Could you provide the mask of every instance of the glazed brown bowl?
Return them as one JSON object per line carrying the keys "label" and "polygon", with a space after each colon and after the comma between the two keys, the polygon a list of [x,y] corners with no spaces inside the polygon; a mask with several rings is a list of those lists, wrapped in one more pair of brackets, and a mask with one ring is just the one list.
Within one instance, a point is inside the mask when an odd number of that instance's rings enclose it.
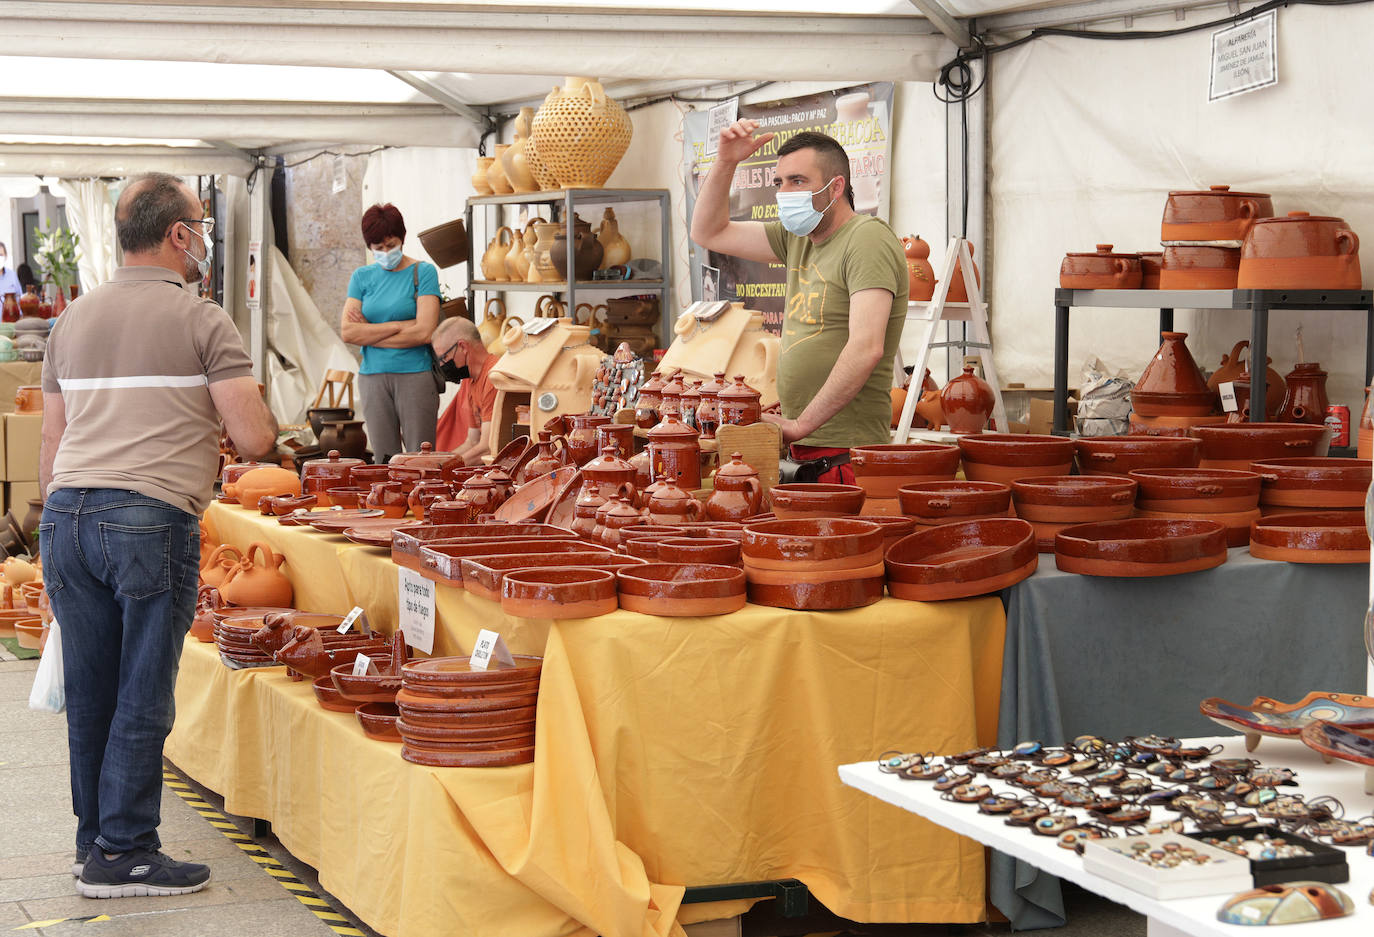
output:
{"label": "glazed brown bowl", "polygon": [[456,726],[419,721],[402,713],[396,727],[402,737],[425,742],[498,742],[530,736],[534,732],[535,722],[533,714],[525,721],[499,725]]}
{"label": "glazed brown bowl", "polygon": [[894,597],[919,601],[932,601],[972,596],[999,590],[1020,581],[1033,573],[1039,563],[1031,523],[1015,518],[993,518],[950,523],[923,529],[901,540],[888,551],[885,564],[889,591]]}
{"label": "glazed brown bowl", "polygon": [[884,554],[897,541],[915,532],[917,525],[915,519],[904,515],[870,515],[853,516],[848,519],[861,520],[876,523],[882,528]]}
{"label": "glazed brown bowl", "polygon": [[[534,761],[534,744],[511,748],[502,748],[476,752],[461,752],[439,751],[412,741],[403,741],[401,755],[404,760],[421,765],[440,767],[496,767],[528,764]],[[490,743],[496,745],[505,743]]]}
{"label": "glazed brown bowl", "polygon": [[1227,556],[1226,532],[1222,524],[1206,520],[1175,520],[1140,518],[1126,519],[1070,526],[1055,536],[1056,564],[1060,570],[1092,575],[1135,577],[1166,575],[1207,569],[1223,564]]}
{"label": "glazed brown bowl", "polygon": [[846,579],[837,574],[828,574],[826,579],[816,581],[758,582],[751,573],[746,573],[748,599],[752,604],[806,611],[827,611],[863,607],[879,601],[883,597],[885,580],[880,562],[873,574],[848,576],[853,570],[845,571]]}
{"label": "glazed brown bowl", "polygon": [[1112,476],[1047,476],[1020,479],[1011,483],[1013,503],[1018,517],[1034,522],[1065,523],[1111,520],[1132,516],[1138,483],[1131,479]]}
{"label": "glazed brown bowl", "polygon": [[856,514],[861,510],[866,496],[863,487],[840,484],[804,483],[774,485],[768,493],[774,515],[781,519],[791,519],[837,517]]}
{"label": "glazed brown bowl", "polygon": [[1168,246],[1164,248],[1159,281],[1160,289],[1237,289],[1242,252],[1237,248],[1192,245],[1188,246]]}
{"label": "glazed brown bowl", "polygon": [[331,675],[327,673],[314,679],[312,685],[316,697],[322,707],[330,711],[353,713],[359,704],[343,697],[334,683]]}
{"label": "glazed brown bowl", "polygon": [[390,481],[390,468],[386,465],[361,464],[351,467],[349,478],[349,487],[360,487],[370,491],[373,484],[381,483]]}
{"label": "glazed brown bowl", "polygon": [[742,543],[742,559],[745,566],[786,571],[844,570],[871,566],[882,562],[883,532],[881,525],[870,521],[833,518],[815,518],[800,520],[771,520],[746,523]]}
{"label": "glazed brown bowl", "polygon": [[616,572],[621,608],[646,614],[674,617],[701,617],[724,614],[740,610],[746,603],[746,585],[744,572],[735,566],[687,563],[656,563],[622,569]]}
{"label": "glazed brown bowl", "polygon": [[1067,438],[1047,435],[985,433],[977,435],[959,437],[958,444],[962,454],[965,474],[969,480],[999,482],[1007,484],[1019,478],[1052,475],[1068,475],[1073,463],[1073,441]]}
{"label": "glazed brown bowl", "polygon": [[1232,192],[1229,185],[1215,185],[1204,191],[1173,191],[1168,194],[1161,225],[1161,241],[1243,241],[1257,219],[1270,217],[1274,214],[1271,196],[1263,193]]}
{"label": "glazed brown bowl", "polygon": [[[682,538],[670,538],[659,541],[656,556],[660,562],[699,565],[720,565],[738,567],[742,561],[741,540],[727,538],[686,537]],[[634,541],[629,546],[633,549]]]}
{"label": "glazed brown bowl", "polygon": [[506,613],[520,617],[561,619],[593,617],[610,613],[617,608],[616,574],[609,570],[592,568],[554,567],[550,568],[517,570],[507,573],[503,579],[501,605]]}
{"label": "glazed brown bowl", "polygon": [[331,505],[346,508],[360,508],[364,506],[363,502],[370,493],[370,488],[346,486],[327,489],[325,493]]}
{"label": "glazed brown bowl", "polygon": [[944,482],[926,482],[905,486],[899,490],[899,499],[903,513],[914,518],[920,524],[929,526],[987,517],[1009,516],[1011,501],[1011,490],[1009,485],[1000,482],[948,481]]}
{"label": "glazed brown bowl", "polygon": [[413,689],[403,686],[396,696],[396,701],[403,713],[424,713],[437,719],[441,717],[457,722],[487,720],[500,721],[527,708],[531,709],[537,704],[538,689],[521,691],[508,695],[472,696],[440,696],[429,692],[424,688]]}
{"label": "glazed brown bowl", "polygon": [[420,573],[428,578],[456,583],[462,582],[461,560],[466,557],[499,555],[603,552],[614,555],[608,548],[576,539],[571,536],[564,538],[541,537],[535,538],[513,537],[472,538],[437,542],[422,547]]}
{"label": "glazed brown bowl", "polygon": [[402,678],[398,675],[376,674],[352,675],[353,662],[336,665],[329,673],[341,697],[358,703],[377,702],[393,702],[397,693],[402,688]]}
{"label": "glazed brown bowl", "polygon": [[360,706],[355,710],[355,714],[365,734],[369,738],[381,741],[398,743],[402,740],[397,728],[399,712],[394,703],[378,702],[370,702]]}
{"label": "glazed brown bowl", "polygon": [[607,551],[594,551],[590,550],[565,553],[540,553],[477,555],[460,558],[459,562],[463,588],[471,594],[497,602],[501,600],[503,579],[508,572],[519,569],[533,569],[553,567],[579,567],[614,570],[629,566],[640,565],[648,561],[637,556],[623,556]]}
{"label": "glazed brown bowl", "polygon": [[1060,264],[1059,283],[1062,288],[1086,290],[1103,289],[1140,289],[1142,282],[1142,273],[1139,254],[1130,253],[1113,253],[1113,244],[1098,244],[1094,253],[1068,253]]}
{"label": "glazed brown bowl", "polygon": [[1248,470],[1253,462],[1277,459],[1314,456],[1326,428],[1323,424],[1262,423],[1213,423],[1193,427],[1191,433],[1200,439],[1202,444],[1200,467]]}
{"label": "glazed brown bowl", "polygon": [[1259,501],[1260,505],[1308,508],[1362,508],[1371,482],[1371,461],[1342,458],[1317,458],[1272,459],[1253,463],[1252,469],[1261,476],[1262,484]]}
{"label": "glazed brown bowl", "polygon": [[506,729],[514,735],[522,734],[535,722],[536,708],[532,703],[521,707],[480,711],[466,711],[437,709],[427,705],[416,706],[403,701],[408,694],[403,690],[396,696],[401,719],[408,725],[430,729],[450,729],[475,728]]}
{"label": "glazed brown bowl", "polygon": [[1201,456],[1201,444],[1198,439],[1187,437],[1138,436],[1110,436],[1077,439],[1074,443],[1077,466],[1081,475],[1115,475],[1124,476],[1134,469],[1165,468],[1195,468]]}
{"label": "glazed brown bowl", "polygon": [[1261,480],[1255,472],[1224,469],[1158,469],[1131,470],[1130,477],[1138,483],[1137,507],[1144,510],[1201,513],[1223,513],[1253,510],[1258,504]]}
{"label": "glazed brown bowl", "polygon": [[1318,564],[1368,563],[1370,559],[1370,541],[1362,512],[1311,512],[1273,515],[1257,519],[1251,526],[1250,553],[1259,558],[1292,562]]}
{"label": "glazed brown bowl", "polygon": [[863,488],[869,499],[894,499],[898,497],[898,489],[904,485],[925,481],[946,480],[955,478],[960,462],[960,452],[957,446],[936,444],[889,444],[851,448],[850,461],[858,486]]}

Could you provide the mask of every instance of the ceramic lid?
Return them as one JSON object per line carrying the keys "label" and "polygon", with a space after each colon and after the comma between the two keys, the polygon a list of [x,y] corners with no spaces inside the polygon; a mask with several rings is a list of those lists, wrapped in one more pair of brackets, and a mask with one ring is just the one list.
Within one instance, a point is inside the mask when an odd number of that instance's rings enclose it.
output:
{"label": "ceramic lid", "polygon": [[736,399],[757,400],[761,398],[761,393],[745,383],[744,375],[740,374],[735,376],[732,384],[719,392],[718,397],[722,399]]}
{"label": "ceramic lid", "polygon": [[651,503],[672,502],[679,501],[694,500],[694,496],[689,492],[679,487],[674,479],[666,478],[650,500]]}
{"label": "ceramic lid", "polygon": [[326,458],[317,459],[306,461],[303,465],[303,475],[307,477],[316,476],[339,476],[352,466],[364,464],[363,460],[358,458],[342,458],[340,452],[335,449],[329,451]]}
{"label": "ceramic lid", "polygon": [[646,393],[660,393],[665,383],[659,371],[655,370],[640,388],[641,394]]}
{"label": "ceramic lid", "polygon": [[683,379],[684,375],[681,370],[676,370],[668,381],[662,386],[661,393],[664,397],[679,396],[684,392],[686,388]]}
{"label": "ceramic lid", "polygon": [[1265,199],[1270,198],[1270,194],[1232,191],[1229,185],[1211,185],[1208,190],[1186,191],[1188,190],[1172,191],[1168,193],[1169,197],[1180,196],[1208,196]]}
{"label": "ceramic lid", "polygon": [[692,386],[686,388],[681,395],[684,400],[687,398],[700,398],[703,381],[697,380],[692,383]]}
{"label": "ceramic lid", "polygon": [[1284,217],[1272,217],[1255,219],[1255,224],[1278,224],[1298,222],[1345,223],[1343,218],[1332,216],[1321,216],[1313,215],[1303,211],[1291,211]]}
{"label": "ceramic lid", "polygon": [[716,372],[711,379],[700,384],[699,391],[703,397],[714,396],[730,385],[725,379],[725,372]]}
{"label": "ceramic lid", "polygon": [[607,503],[611,505],[606,511],[605,517],[608,523],[612,518],[623,519],[641,519],[643,515],[640,509],[634,507],[626,498],[621,497]]}
{"label": "ceramic lid", "polygon": [[456,453],[452,452],[434,451],[432,444],[425,441],[418,452],[404,452],[393,455],[387,465],[394,467],[403,466],[414,469],[425,468],[440,468],[456,457]]}
{"label": "ceramic lid", "polygon": [[716,477],[758,477],[758,471],[743,461],[741,452],[736,451],[731,454],[731,461],[719,467],[716,473]]}
{"label": "ceramic lid", "polygon": [[1103,257],[1127,259],[1138,259],[1140,255],[1136,253],[1113,253],[1113,244],[1096,244],[1096,252],[1084,252],[1078,253],[1070,252],[1065,256],[1072,257]]}
{"label": "ceramic lid", "polygon": [[610,472],[621,473],[634,471],[634,466],[628,461],[618,455],[618,447],[612,444],[605,446],[601,449],[601,455],[589,461],[583,468],[584,475],[594,476],[602,472]]}
{"label": "ceramic lid", "polygon": [[462,482],[462,490],[467,490],[493,487],[500,483],[487,475],[472,475]]}
{"label": "ceramic lid", "polygon": [[647,435],[652,442],[663,442],[673,440],[683,440],[690,439],[694,441],[699,440],[699,432],[681,420],[677,413],[669,411],[660,423],[648,430]]}

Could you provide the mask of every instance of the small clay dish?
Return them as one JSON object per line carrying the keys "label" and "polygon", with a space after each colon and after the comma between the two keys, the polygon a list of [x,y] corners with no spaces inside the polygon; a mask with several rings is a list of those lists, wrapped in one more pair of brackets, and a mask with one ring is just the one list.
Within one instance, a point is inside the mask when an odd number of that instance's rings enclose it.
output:
{"label": "small clay dish", "polygon": [[1089,575],[1132,577],[1148,577],[1177,574],[1213,568],[1227,561],[1226,531],[1221,524],[1204,520],[1128,519],[1070,526],[1055,537],[1056,565],[1060,570]]}
{"label": "small clay dish", "polygon": [[1314,509],[1337,508],[1362,508],[1371,480],[1371,461],[1342,458],[1317,458],[1272,459],[1254,463],[1252,467],[1262,480],[1259,504]]}
{"label": "small clay dish", "polygon": [[746,523],[742,543],[742,555],[745,566],[791,572],[843,570],[867,567],[882,563],[883,533],[881,525],[871,521],[834,518],[815,518],[802,520],[771,520]]}
{"label": "small clay dish", "polygon": [[502,586],[502,609],[508,614],[525,618],[554,619],[589,618],[610,613],[618,607],[615,574],[608,570],[591,568],[555,567],[514,571],[506,573]]}
{"label": "small clay dish", "polygon": [[740,610],[746,603],[746,586],[744,573],[736,567],[722,565],[657,563],[621,569],[617,573],[620,606],[628,610],[667,617],[701,617],[725,614]]}
{"label": "small clay dish", "polygon": [[1010,518],[996,518],[952,523],[922,529],[901,540],[889,550],[886,560],[888,590],[894,597],[918,601],[935,601],[979,595],[1005,588],[1030,576],[1037,569],[1038,557],[1031,525],[1027,521]]}
{"label": "small clay dish", "polygon": [[921,483],[905,486],[899,490],[899,499],[903,513],[911,517],[920,525],[931,526],[989,517],[1010,517],[1011,490],[1009,485],[999,482],[943,481]]}
{"label": "small clay dish", "polygon": [[1363,516],[1355,512],[1313,512],[1276,515],[1257,519],[1251,526],[1250,553],[1258,558],[1300,563],[1326,564],[1368,563],[1370,559],[1370,541]]}
{"label": "small clay dish", "polygon": [[1248,471],[1206,468],[1186,469],[1161,469],[1132,470],[1128,475],[1138,483],[1137,506],[1140,510],[1198,513],[1226,513],[1253,510],[1259,502],[1261,480],[1258,474]]}
{"label": "small clay dish", "polygon": [[1110,476],[1047,476],[1020,479],[1011,483],[1013,502],[1018,517],[1034,522],[1065,523],[1081,523],[1119,519],[1131,516],[1136,498],[1137,483],[1133,479]]}
{"label": "small clay dish", "polygon": [[537,690],[529,690],[507,696],[442,696],[429,692],[423,688],[409,688],[403,686],[396,696],[396,703],[403,708],[403,712],[410,711],[457,717],[481,713],[497,718],[495,714],[511,712],[529,707],[533,708],[537,702]]}
{"label": "small clay dish", "polygon": [[1315,456],[1318,445],[1326,429],[1325,425],[1287,423],[1212,423],[1192,428],[1191,433],[1202,441],[1200,467],[1249,470],[1253,462],[1290,458]]}
{"label": "small clay dish", "polygon": [[588,550],[584,552],[533,554],[501,554],[464,557],[459,561],[463,588],[472,595],[499,602],[501,598],[501,587],[505,574],[516,569],[532,569],[552,567],[582,567],[614,570],[627,566],[642,564],[648,561],[634,556],[620,556],[612,552]]}
{"label": "small clay dish", "polygon": [[869,499],[897,499],[900,486],[924,481],[953,480],[959,467],[960,453],[957,446],[938,444],[886,444],[851,448],[850,461],[858,485],[864,489]]}
{"label": "small clay dish", "polygon": [[419,572],[427,578],[456,585],[462,585],[461,559],[471,556],[512,555],[520,553],[539,554],[585,552],[613,552],[603,546],[593,545],[570,536],[557,539],[550,537],[526,538],[470,538],[445,542],[437,542],[422,548]]}
{"label": "small clay dish", "polygon": [[312,683],[315,696],[323,708],[330,711],[350,713],[354,712],[359,704],[343,697],[334,683],[330,674],[325,674],[316,678]]}
{"label": "small clay dish", "polygon": [[317,496],[312,494],[293,495],[266,496],[265,500],[269,509],[268,513],[277,516],[283,516],[302,509],[309,509],[317,505]]}
{"label": "small clay dish", "polygon": [[1110,436],[1091,438],[1081,438],[1074,441],[1076,461],[1080,475],[1126,475],[1134,469],[1169,468],[1196,468],[1201,456],[1201,442],[1195,438],[1154,436]]}
{"label": "small clay dish", "polygon": [[985,433],[958,437],[958,444],[961,451],[965,475],[970,480],[1008,483],[1019,478],[1069,474],[1073,461],[1073,441],[1067,438],[1045,435]]}
{"label": "small clay dish", "polygon": [[411,726],[431,728],[446,728],[487,727],[498,728],[515,726],[524,732],[524,727],[535,723],[536,705],[479,712],[444,711],[427,708],[419,708],[399,701],[402,694],[398,693],[398,707],[401,719]]}
{"label": "small clay dish", "polygon": [[769,491],[769,497],[774,514],[780,519],[792,519],[830,517],[840,517],[859,513],[865,500],[865,490],[858,486],[816,483],[812,484],[783,484],[773,486]]}
{"label": "small clay dish", "polygon": [[[704,565],[721,565],[738,567],[742,560],[741,540],[725,538],[685,537],[664,539],[658,542],[657,558],[659,562]],[[633,556],[634,543],[644,541],[632,541],[627,547]]]}
{"label": "small clay dish", "polygon": [[[341,696],[358,703],[377,702],[393,702],[397,693],[402,688],[402,678],[398,675],[376,674],[352,675],[353,662],[336,665],[331,669],[330,675]],[[379,669],[390,662],[383,661],[378,664]]]}
{"label": "small clay dish", "polygon": [[370,702],[360,706],[355,710],[355,714],[366,736],[375,740],[396,743],[400,743],[402,739],[397,727],[399,712],[394,703]]}

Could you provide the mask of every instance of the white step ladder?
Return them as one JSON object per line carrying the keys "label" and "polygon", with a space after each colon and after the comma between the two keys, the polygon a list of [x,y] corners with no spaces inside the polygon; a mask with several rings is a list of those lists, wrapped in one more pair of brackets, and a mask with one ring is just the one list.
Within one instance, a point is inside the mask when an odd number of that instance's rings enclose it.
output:
{"label": "white step ladder", "polygon": [[[957,347],[974,349],[982,364],[984,378],[991,387],[994,395],[993,419],[998,432],[1007,432],[1009,427],[992,354],[987,308],[975,277],[967,239],[953,236],[937,274],[938,281],[931,301],[909,303],[905,330],[915,327],[923,329],[909,389],[897,427],[893,432],[893,443],[906,443],[911,437],[916,405],[921,398],[921,388],[931,351],[935,348]],[[971,325],[972,339],[934,341],[941,322],[965,321]],[[969,299],[968,303],[951,303],[946,300],[957,260],[960,266]],[[894,376],[902,374],[904,366],[899,349],[894,366]],[[942,431],[938,436],[948,436]]]}

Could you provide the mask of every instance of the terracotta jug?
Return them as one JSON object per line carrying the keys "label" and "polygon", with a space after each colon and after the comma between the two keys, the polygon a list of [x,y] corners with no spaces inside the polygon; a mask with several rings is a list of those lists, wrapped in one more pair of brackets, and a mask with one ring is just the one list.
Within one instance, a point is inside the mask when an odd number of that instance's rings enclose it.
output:
{"label": "terracotta jug", "polygon": [[[530,137],[538,166],[532,166],[543,188],[602,188],[628,147],[633,130],[629,117],[619,104],[607,96],[599,82],[589,77],[569,76],[562,88],[554,87],[532,120]],[[539,169],[544,169],[554,184],[546,185]]]}
{"label": "terracotta jug", "polygon": [[428,506],[436,501],[453,499],[454,495],[451,485],[441,479],[428,479],[417,482],[411,490],[407,498],[407,502],[410,512],[420,521],[424,520]]}
{"label": "terracotta jug", "polygon": [[488,352],[495,355],[503,355],[507,349],[502,337],[507,324],[507,314],[503,300],[498,297],[490,297],[485,303],[481,320],[478,324],[478,332]]}
{"label": "terracotta jug", "polygon": [[[962,260],[957,260],[951,279],[947,296],[947,302],[968,302],[967,290],[962,271]],[[981,287],[981,274],[975,261],[974,264],[974,281]],[[971,260],[975,249],[973,244],[969,242],[968,247]]]}
{"label": "terracotta jug", "polygon": [[[574,214],[573,230],[574,242],[574,279],[581,281],[590,280],[601,261],[603,254],[602,246],[592,234],[590,224]],[[567,231],[565,226],[560,225],[554,237],[554,241],[550,251],[551,263],[557,271],[559,280],[567,280]]]}
{"label": "terracotta jug", "polygon": [[1306,423],[1320,425],[1324,424],[1329,401],[1326,392],[1327,374],[1317,362],[1296,363],[1293,369],[1285,377],[1286,392],[1277,416],[1277,422]]}
{"label": "terracotta jug", "polygon": [[544,222],[540,219],[532,219],[527,225],[522,238],[522,251],[523,255],[522,268],[524,272],[523,280],[527,283],[539,283],[543,282],[539,272],[537,261],[536,246],[538,239],[537,225]]}
{"label": "terracotta jug", "polygon": [[710,521],[739,521],[762,512],[762,487],[757,471],[751,466],[744,462],[740,451],[731,454],[731,461],[721,466],[715,474],[713,491],[705,504],[705,514]]}
{"label": "terracotta jug", "polygon": [[506,500],[501,486],[498,482],[483,475],[474,475],[465,480],[453,503],[461,504],[467,509],[466,522],[475,523],[480,516],[492,513]]}
{"label": "terracotta jug", "polygon": [[509,149],[509,144],[495,144],[495,155],[488,169],[487,179],[493,193],[497,195],[510,194],[514,191],[513,187],[505,174],[502,164],[502,156]]}
{"label": "terracotta jug", "polygon": [[2,320],[6,322],[17,322],[21,315],[17,294],[13,292],[7,292],[4,296]]}
{"label": "terracotta jug", "polygon": [[716,430],[720,423],[718,394],[729,385],[725,380],[724,372],[715,372],[711,380],[700,383],[699,388],[700,401],[697,406],[696,415],[696,427],[700,433],[702,439],[714,439]]}
{"label": "terracotta jug", "polygon": [[476,167],[471,179],[476,196],[485,196],[493,194],[488,177],[488,171],[494,161],[494,157],[478,157],[476,161]]}
{"label": "terracotta jug", "polygon": [[909,301],[927,301],[932,298],[936,282],[933,267],[928,260],[930,251],[930,245],[917,235],[902,239],[909,277]]}
{"label": "terracotta jug", "polygon": [[719,425],[751,425],[760,421],[762,417],[762,409],[760,401],[760,393],[745,383],[744,375],[735,375],[733,383],[718,393]]}
{"label": "terracotta jug", "polygon": [[[288,608],[292,606],[293,592],[291,583],[279,569],[287,558],[273,552],[266,544],[256,542],[251,544],[241,561],[230,569],[222,584],[218,588],[223,599],[230,604],[245,607],[269,607]],[[254,563],[254,557],[261,557],[261,564]]]}
{"label": "terracotta jug", "polygon": [[634,453],[634,424],[618,423],[608,423],[597,427],[598,451],[603,453],[607,446],[611,446],[615,454],[622,459],[629,459]]}
{"label": "terracotta jug", "polygon": [[678,486],[672,478],[667,478],[663,486],[648,500],[646,506],[650,522],[656,524],[671,525],[697,521],[702,518],[704,511],[703,505],[691,493]]}
{"label": "terracotta jug", "polygon": [[949,381],[940,393],[941,409],[952,433],[958,435],[982,433],[994,408],[995,398],[992,388],[987,382],[976,376],[972,365],[964,365],[963,374]]}
{"label": "terracotta jug", "polygon": [[603,255],[597,269],[606,269],[611,266],[629,263],[632,255],[631,246],[621,233],[613,208],[608,206],[604,209],[603,218],[596,237],[603,249]]}
{"label": "terracotta jug", "polygon": [[237,565],[242,559],[242,553],[233,544],[224,544],[213,550],[200,569],[200,578],[207,585],[217,588],[222,584],[231,569]]}
{"label": "terracotta jug", "polygon": [[518,485],[523,485],[570,463],[566,443],[561,436],[555,441],[550,432],[541,430],[538,434],[537,454],[516,473],[515,480]]}
{"label": "terracotta jug", "polygon": [[553,295],[549,294],[537,298],[535,306],[535,318],[565,318],[566,306]]}
{"label": "terracotta jug", "polygon": [[533,269],[537,272],[538,282],[555,283],[562,280],[562,274],[555,267],[550,255],[554,245],[556,235],[565,229],[561,223],[541,222],[536,223],[537,238],[534,247]]}
{"label": "terracotta jug", "polygon": [[682,422],[676,414],[669,412],[658,425],[648,431],[649,442],[647,449],[649,453],[651,472],[655,481],[670,480],[690,492],[701,487],[699,434]]}
{"label": "terracotta jug", "polygon": [[508,280],[517,283],[524,282],[529,268],[521,266],[525,263],[523,235],[513,230],[510,247],[504,258],[504,262]]}
{"label": "terracotta jug", "polygon": [[597,427],[610,422],[610,417],[605,415],[587,413],[571,416],[573,427],[565,437],[569,454],[576,465],[584,466],[595,458],[599,450],[597,439]]}
{"label": "terracotta jug", "polygon": [[514,122],[514,142],[503,152],[499,153],[499,159],[505,176],[517,193],[529,193],[539,191],[539,185],[530,168],[526,154],[526,150],[535,109],[531,107],[522,107]]}
{"label": "terracotta jug", "polygon": [[505,282],[509,279],[505,261],[514,239],[514,232],[508,227],[502,225],[490,242],[484,254],[480,264],[485,280],[496,282]]}
{"label": "terracotta jug", "polygon": [[1233,381],[1246,367],[1241,358],[1241,352],[1247,350],[1249,346],[1249,340],[1243,340],[1235,343],[1229,354],[1223,354],[1218,367],[1207,380],[1207,386],[1216,391],[1221,383]]}

